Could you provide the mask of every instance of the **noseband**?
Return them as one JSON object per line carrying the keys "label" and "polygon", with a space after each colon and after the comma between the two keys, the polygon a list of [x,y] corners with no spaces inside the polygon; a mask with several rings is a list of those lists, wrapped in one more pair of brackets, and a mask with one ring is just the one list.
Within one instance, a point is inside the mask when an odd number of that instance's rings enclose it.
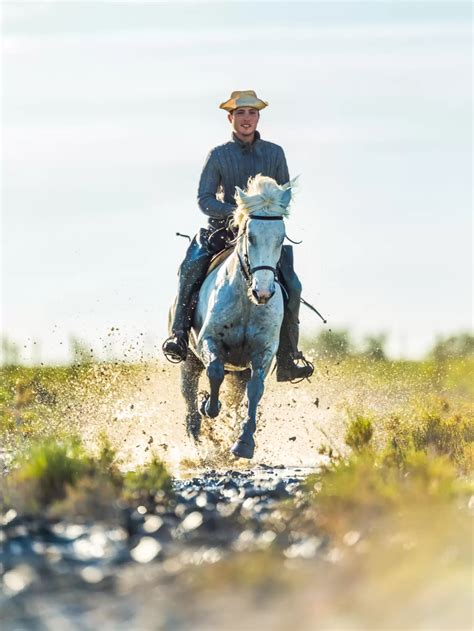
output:
{"label": "noseband", "polygon": [[[257,271],[262,270],[267,270],[273,272],[275,280],[278,282],[278,273],[276,268],[269,266],[262,266],[250,267],[247,244],[246,244],[244,257],[244,261],[237,249],[236,250],[241,269],[248,286],[251,287],[253,274]],[[249,219],[263,220],[267,221],[284,220],[283,216],[273,215],[268,216],[256,215],[250,215]],[[243,237],[246,233],[246,225],[242,235]]]}

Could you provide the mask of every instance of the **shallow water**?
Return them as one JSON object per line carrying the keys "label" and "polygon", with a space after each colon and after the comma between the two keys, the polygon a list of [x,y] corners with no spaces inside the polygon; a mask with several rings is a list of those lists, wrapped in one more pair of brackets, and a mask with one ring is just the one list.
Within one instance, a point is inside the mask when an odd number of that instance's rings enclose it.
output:
{"label": "shallow water", "polygon": [[[313,469],[298,467],[279,467],[257,466],[243,471],[231,470],[188,472],[174,482],[175,497],[169,505],[161,503],[129,509],[124,507],[116,523],[71,523],[65,520],[21,517],[11,510],[2,515],[0,560],[3,576],[0,604],[5,629],[29,628],[33,629],[56,628],[58,624],[75,627],[82,620],[80,628],[96,628],[97,624],[110,628],[124,628],[140,615],[141,606],[134,599],[151,576],[158,585],[185,574],[189,567],[216,562],[232,554],[265,549],[274,543],[276,534],[263,525],[277,503],[298,493],[300,482]],[[174,628],[172,606],[163,628]],[[156,628],[151,619],[131,628]],[[115,600],[123,588],[126,592],[127,605]],[[131,582],[134,588],[129,591],[124,586]],[[313,546],[311,556],[315,555],[319,546]],[[287,536],[282,545],[290,546]],[[113,601],[113,614],[108,610]]]}

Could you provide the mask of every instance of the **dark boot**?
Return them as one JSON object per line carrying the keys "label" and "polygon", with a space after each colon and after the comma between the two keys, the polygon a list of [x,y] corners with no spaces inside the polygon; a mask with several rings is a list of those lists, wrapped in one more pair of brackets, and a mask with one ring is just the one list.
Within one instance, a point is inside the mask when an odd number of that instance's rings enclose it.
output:
{"label": "dark boot", "polygon": [[[314,371],[314,367],[312,363],[305,359],[302,353],[297,350],[298,328],[298,324],[294,323],[289,323],[289,319],[286,312],[285,314],[280,334],[280,340],[276,358],[277,358],[277,366],[276,377],[278,382],[292,381],[299,381],[311,377]],[[300,366],[297,362],[301,362]]]}
{"label": "dark boot", "polygon": [[186,359],[188,348],[188,337],[192,322],[192,307],[191,303],[193,295],[198,290],[204,279],[212,256],[207,244],[207,230],[201,229],[198,235],[194,237],[187,251],[179,270],[179,282],[173,322],[171,328],[172,335],[163,343],[162,349],[167,359],[173,363],[178,363]]}
{"label": "dark boot", "polygon": [[[280,333],[280,340],[277,355],[277,381],[298,381],[310,377],[314,371],[313,365],[305,359],[302,353],[298,351],[299,329],[299,314],[301,291],[301,284],[294,270],[293,263],[293,246],[283,246],[282,253],[278,266],[282,283],[288,295],[285,304],[284,316]],[[302,365],[297,365],[299,360]]]}

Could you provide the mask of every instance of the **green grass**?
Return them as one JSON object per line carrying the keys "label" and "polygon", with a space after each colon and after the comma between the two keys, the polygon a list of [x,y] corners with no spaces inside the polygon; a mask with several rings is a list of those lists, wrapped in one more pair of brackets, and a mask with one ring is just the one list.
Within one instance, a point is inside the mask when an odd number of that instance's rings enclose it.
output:
{"label": "green grass", "polygon": [[146,377],[147,366],[116,363],[92,364],[61,367],[48,366],[38,367],[15,366],[0,369],[0,446],[15,452],[27,442],[53,435],[57,437],[67,437],[73,434],[81,434],[88,421],[84,416],[88,403],[100,402],[106,395],[120,397],[120,388],[127,383],[138,383]]}
{"label": "green grass", "polygon": [[[378,520],[386,520],[392,515],[418,513],[423,509],[428,515],[436,506],[441,516],[445,510],[449,514],[457,501],[467,505],[467,497],[474,489],[465,476],[473,471],[471,458],[474,436],[474,416],[453,414],[445,403],[443,411],[437,410],[425,413],[409,422],[393,417],[389,419],[356,416],[348,425],[345,437],[346,444],[352,451],[345,457],[335,457],[317,473],[308,477],[305,486],[310,502],[307,517],[331,535],[344,533],[345,529],[370,530]],[[382,435],[384,440],[374,441],[376,423],[383,427]]]}
{"label": "green grass", "polygon": [[345,441],[348,446],[355,451],[361,451],[369,445],[373,436],[373,425],[370,419],[357,415],[353,422],[348,426],[345,437]]}
{"label": "green grass", "polygon": [[124,490],[127,497],[140,498],[145,501],[149,501],[159,495],[168,495],[171,491],[171,478],[164,463],[155,456],[153,456],[150,462],[145,466],[139,467],[133,471],[127,472],[124,477]]}
{"label": "green grass", "polygon": [[73,437],[59,439],[48,437],[33,441],[17,454],[7,475],[0,479],[0,508],[6,510],[11,508],[22,514],[42,515],[96,519],[108,519],[116,515],[119,501],[141,500],[145,498],[167,500],[171,495],[171,479],[164,464],[154,456],[149,463],[133,473],[123,473],[119,468],[115,452],[107,440],[102,438],[96,453],[88,452],[78,439]]}
{"label": "green grass", "polygon": [[56,441],[51,438],[33,444],[16,458],[12,471],[6,478],[7,498],[12,498],[14,503],[18,502],[20,495],[24,499],[28,498],[27,506],[33,511],[40,511],[53,501],[64,498],[68,486],[74,486],[78,480],[88,474],[92,464],[87,457],[79,441],[73,439],[66,441]]}

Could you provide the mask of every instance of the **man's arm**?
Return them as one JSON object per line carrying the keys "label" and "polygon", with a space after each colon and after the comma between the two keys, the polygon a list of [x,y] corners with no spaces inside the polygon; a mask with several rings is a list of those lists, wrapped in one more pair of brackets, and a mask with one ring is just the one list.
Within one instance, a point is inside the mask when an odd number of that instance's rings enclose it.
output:
{"label": "man's arm", "polygon": [[200,179],[198,191],[198,203],[202,212],[208,216],[215,218],[223,219],[227,218],[234,209],[234,205],[220,201],[215,197],[221,183],[221,179],[218,166],[218,159],[214,151],[211,151],[204,166]]}
{"label": "man's arm", "polygon": [[285,155],[283,149],[279,146],[279,154],[277,163],[276,174],[275,178],[278,184],[281,185],[286,184],[290,179],[288,168]]}

